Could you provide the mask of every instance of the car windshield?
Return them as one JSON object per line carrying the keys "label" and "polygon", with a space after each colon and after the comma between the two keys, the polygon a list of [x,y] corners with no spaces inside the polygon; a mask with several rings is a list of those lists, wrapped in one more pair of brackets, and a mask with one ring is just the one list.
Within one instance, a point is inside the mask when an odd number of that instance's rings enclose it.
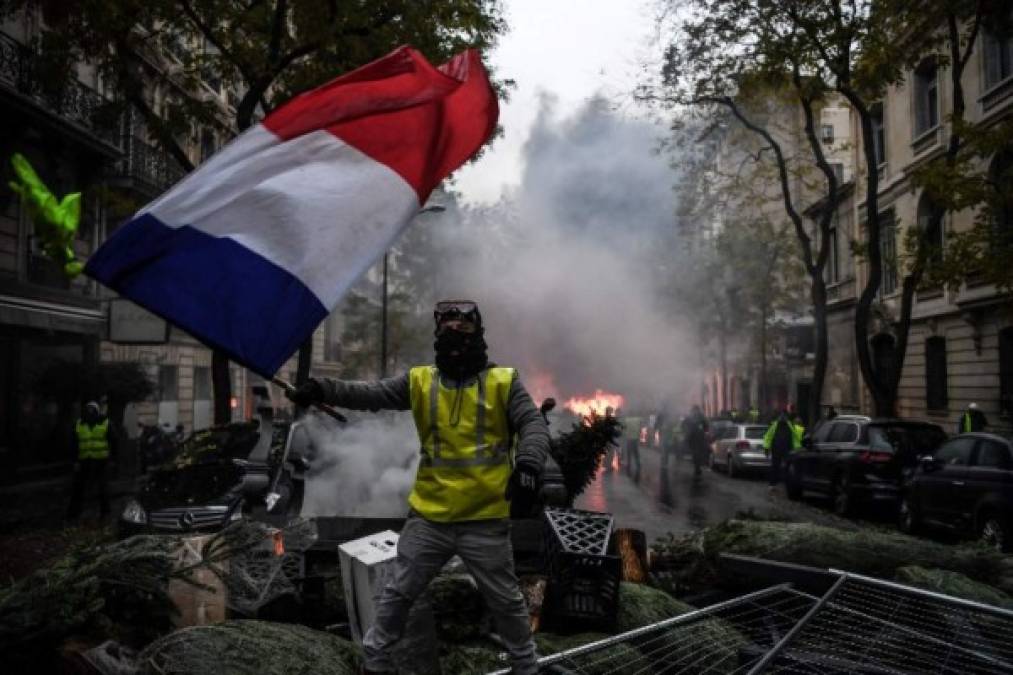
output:
{"label": "car windshield", "polygon": [[933,426],[881,425],[869,425],[868,430],[869,446],[870,450],[881,452],[895,452],[907,460],[912,460],[920,455],[931,453],[941,443],[946,440],[946,435],[940,428]]}
{"label": "car windshield", "polygon": [[745,438],[753,440],[762,439],[764,436],[766,431],[766,427],[760,426],[747,426],[745,429]]}

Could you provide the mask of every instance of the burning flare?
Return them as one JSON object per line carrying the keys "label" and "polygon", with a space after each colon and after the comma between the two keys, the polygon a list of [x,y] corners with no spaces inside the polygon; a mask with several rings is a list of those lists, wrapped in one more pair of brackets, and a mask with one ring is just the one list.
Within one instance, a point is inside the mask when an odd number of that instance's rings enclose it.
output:
{"label": "burning flare", "polygon": [[592,413],[603,416],[610,407],[613,412],[624,405],[624,397],[618,394],[613,394],[597,389],[592,397],[572,397],[565,402],[564,408],[574,413],[583,417],[588,416]]}

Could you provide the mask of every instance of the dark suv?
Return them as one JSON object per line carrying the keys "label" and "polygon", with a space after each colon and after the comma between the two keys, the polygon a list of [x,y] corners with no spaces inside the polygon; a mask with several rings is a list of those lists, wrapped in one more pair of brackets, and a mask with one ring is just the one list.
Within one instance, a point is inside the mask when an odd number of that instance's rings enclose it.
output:
{"label": "dark suv", "polygon": [[871,419],[866,416],[837,416],[818,426],[811,436],[804,440],[804,448],[789,455],[784,472],[788,498],[799,499],[804,491],[818,492],[831,498],[834,511],[840,515],[850,515],[860,503],[876,502],[897,503],[900,499],[902,479],[914,470],[919,456],[930,453],[947,439],[942,427],[929,423],[898,419]]}
{"label": "dark suv", "polygon": [[940,527],[977,538],[1005,553],[1013,549],[1013,448],[1008,440],[988,433],[969,433],[957,436],[943,444],[933,455],[921,458],[917,470],[907,486],[900,513],[900,528],[906,532],[915,533],[925,525]]}

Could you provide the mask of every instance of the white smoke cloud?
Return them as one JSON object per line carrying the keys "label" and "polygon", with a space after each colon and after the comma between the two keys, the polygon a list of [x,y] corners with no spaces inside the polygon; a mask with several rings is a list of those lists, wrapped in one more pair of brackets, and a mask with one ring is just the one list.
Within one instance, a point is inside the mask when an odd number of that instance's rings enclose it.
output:
{"label": "white smoke cloud", "polygon": [[348,425],[340,428],[317,415],[307,415],[305,424],[312,446],[311,461],[312,467],[307,482],[302,516],[348,516],[403,517],[408,511],[407,497],[414,481],[419,452],[419,444],[410,413],[394,412],[375,415],[352,415]]}
{"label": "white smoke cloud", "polygon": [[519,368],[537,399],[548,394],[564,398],[601,388],[623,394],[634,407],[685,406],[695,394],[694,383],[698,382],[699,346],[689,330],[689,322],[674,310],[667,286],[680,267],[684,254],[676,239],[674,184],[676,177],[667,157],[656,152],[663,130],[649,122],[616,115],[602,98],[594,98],[571,118],[557,119],[551,97],[546,97],[524,152],[526,170],[518,188],[496,206],[465,209],[458,222],[432,228],[444,239],[443,249],[454,253],[440,262],[444,295],[474,298],[483,310],[492,360]]}

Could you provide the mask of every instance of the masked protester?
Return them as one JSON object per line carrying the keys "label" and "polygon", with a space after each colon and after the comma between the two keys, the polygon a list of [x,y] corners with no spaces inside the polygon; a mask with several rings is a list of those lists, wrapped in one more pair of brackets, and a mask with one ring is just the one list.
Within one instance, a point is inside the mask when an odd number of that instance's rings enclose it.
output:
{"label": "masked protester", "polygon": [[93,485],[98,492],[100,516],[104,520],[110,512],[107,484],[107,466],[112,448],[113,438],[110,433],[108,418],[102,415],[98,403],[93,401],[86,404],[82,418],[76,423],[74,440],[76,459],[71,498],[67,513],[68,520],[74,520],[81,514],[83,497],[86,489]]}
{"label": "masked protester", "polygon": [[529,629],[529,615],[514,572],[508,519],[512,512],[528,516],[538,500],[542,470],[550,446],[546,421],[520,382],[516,370],[489,364],[481,315],[474,301],[438,302],[435,313],[435,366],[417,366],[404,375],[371,383],[312,379],[288,395],[300,407],[319,402],[356,410],[411,410],[419,436],[421,457],[414,485],[409,497],[411,511],[400,536],[394,574],[377,601],[375,619],[364,638],[365,673],[392,673],[391,648],[401,637],[412,603],[454,554],[459,555],[475,579],[496,620],[498,632],[507,647],[515,673],[526,675],[537,673],[535,647]]}

